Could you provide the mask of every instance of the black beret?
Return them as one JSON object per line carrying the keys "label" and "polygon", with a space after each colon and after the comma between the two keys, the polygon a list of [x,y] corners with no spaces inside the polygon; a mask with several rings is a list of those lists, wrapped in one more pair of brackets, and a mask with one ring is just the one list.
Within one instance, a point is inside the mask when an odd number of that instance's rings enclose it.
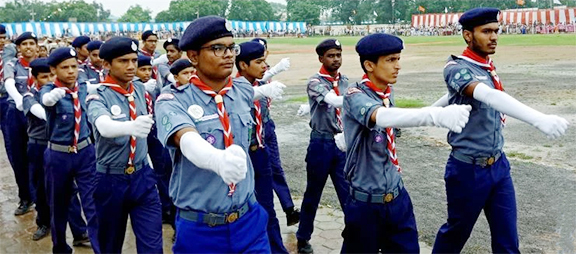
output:
{"label": "black beret", "polygon": [[55,67],[62,62],[68,59],[72,58],[76,59],[77,58],[77,54],[75,50],[73,48],[69,47],[62,47],[54,50],[48,57],[47,61],[49,66]]}
{"label": "black beret", "polygon": [[236,62],[244,61],[245,62],[250,62],[250,61],[264,56],[266,50],[264,46],[258,42],[254,41],[250,41],[239,44],[241,51],[240,49],[240,53],[236,58]]}
{"label": "black beret", "polygon": [[343,50],[339,41],[335,39],[327,39],[323,41],[316,47],[316,52],[318,55],[319,56],[323,56],[325,52],[331,49],[338,49]]}
{"label": "black beret", "polygon": [[90,52],[94,50],[99,50],[101,46],[104,43],[101,41],[92,41],[87,44],[87,50]]}
{"label": "black beret", "polygon": [[181,71],[187,68],[193,67],[191,63],[188,59],[179,59],[172,64],[170,68],[170,72],[174,75],[178,75]]}
{"label": "black beret", "polygon": [[166,40],[163,44],[163,48],[166,50],[169,45],[174,45],[177,50],[181,50],[180,49],[178,45],[180,40],[175,38],[170,38]]}
{"label": "black beret", "polygon": [[79,36],[74,39],[71,45],[75,48],[80,48],[84,45],[89,43],[91,39],[87,36]]}
{"label": "black beret", "polygon": [[261,38],[255,38],[251,41],[253,41],[257,42],[261,44],[267,49],[267,41],[265,39]]}
{"label": "black beret", "polygon": [[138,45],[137,41],[127,37],[112,37],[101,45],[99,55],[100,58],[109,62],[112,62],[113,59],[122,56],[132,53],[138,53]]}
{"label": "black beret", "polygon": [[156,36],[158,35],[151,30],[146,30],[148,31],[144,31],[141,37],[143,41],[146,41],[148,38],[149,37],[153,35]]}
{"label": "black beret", "polygon": [[138,68],[146,66],[152,66],[152,58],[148,56],[142,55],[144,54],[139,54],[138,57]]}
{"label": "black beret", "polygon": [[6,34],[6,27],[4,25],[0,24],[0,34]]}
{"label": "black beret", "polygon": [[368,35],[359,40],[356,46],[356,52],[361,56],[381,56],[399,53],[403,50],[403,41],[398,37],[393,35],[381,33],[374,34]]}
{"label": "black beret", "polygon": [[29,39],[33,39],[37,44],[38,40],[37,37],[34,33],[30,32],[24,32],[24,33],[17,37],[16,41],[15,39],[15,44],[18,45],[19,45],[24,41]]}
{"label": "black beret", "polygon": [[475,8],[467,11],[460,17],[459,22],[462,26],[464,30],[473,30],[474,27],[496,22],[497,24],[499,21],[499,16],[500,12],[498,8],[478,7],[480,8]]}
{"label": "black beret", "polygon": [[232,26],[230,22],[223,18],[216,16],[206,16],[199,18],[190,23],[183,34],[179,44],[179,48],[184,51],[189,50],[199,50],[201,46],[208,42],[221,38],[226,37],[232,37]]}
{"label": "black beret", "polygon": [[46,58],[37,58],[30,63],[29,66],[31,69],[32,75],[35,77],[37,77],[39,73],[49,73],[51,72],[50,67],[48,63],[48,59]]}

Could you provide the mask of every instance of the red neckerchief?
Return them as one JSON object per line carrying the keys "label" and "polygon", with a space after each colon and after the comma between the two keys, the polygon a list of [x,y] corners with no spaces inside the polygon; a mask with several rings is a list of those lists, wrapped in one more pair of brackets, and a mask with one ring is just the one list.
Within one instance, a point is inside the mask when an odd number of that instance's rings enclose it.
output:
{"label": "red neckerchief", "polygon": [[[126,97],[128,101],[130,112],[130,121],[135,121],[137,116],[135,100],[134,95],[135,91],[133,83],[131,81],[128,85],[128,90],[125,90],[124,88],[117,84],[117,81],[109,75],[108,75],[102,84],[103,85],[108,87],[114,91]],[[136,148],[136,137],[131,135],[130,140],[130,150],[128,163],[128,167],[134,167],[134,163]]]}
{"label": "red neckerchief", "polygon": [[104,69],[102,67],[98,68],[97,68],[93,65],[91,61],[88,61],[86,64],[89,68],[93,70],[97,73],[98,73],[99,77],[99,81],[101,82],[105,79],[104,74]]}
{"label": "red neckerchief", "polygon": [[70,93],[73,99],[74,115],[75,119],[74,128],[74,137],[72,147],[74,152],[77,153],[77,146],[79,138],[81,118],[82,109],[81,108],[80,101],[78,93],[78,83],[76,82],[73,89],[71,89],[61,83],[61,82],[57,77],[54,82],[54,84],[57,88],[54,89],[64,89],[68,95]]}
{"label": "red neckerchief", "polygon": [[[326,70],[323,65],[318,73],[319,77],[320,76],[332,83],[334,92],[335,91],[336,96],[340,96],[338,85],[341,76],[342,75],[338,72],[335,78],[331,76],[327,70]],[[336,117],[337,119],[337,123],[341,131],[342,129],[343,131],[343,125],[341,116],[341,112],[340,108],[335,107]]]}
{"label": "red neckerchief", "polygon": [[[387,148],[390,160],[397,169],[401,173],[401,168],[399,164],[396,152],[396,147],[394,139],[394,128],[389,127],[386,128],[387,142]],[[369,80],[367,74],[363,75],[361,83],[365,84],[368,87],[376,93],[382,100],[385,107],[390,107],[390,100],[389,98],[391,94],[391,89],[388,85],[385,91],[379,88]]]}
{"label": "red neckerchief", "polygon": [[[254,101],[255,110],[256,130],[256,136],[258,144],[259,147],[263,148],[264,146],[262,135],[263,133],[262,110],[260,100],[255,100],[257,101]],[[256,80],[252,83],[253,87],[258,87],[260,83]],[[236,76],[238,79],[238,77],[242,77],[239,71]]]}
{"label": "red neckerchief", "polygon": [[23,67],[27,70],[28,70],[28,74],[27,85],[28,90],[30,90],[32,88],[34,81],[32,77],[31,71],[32,71],[30,67],[29,66],[29,62],[27,62],[21,55],[20,57],[19,55],[18,60]]}
{"label": "red neckerchief", "polygon": [[[213,91],[212,88],[207,85],[195,74],[191,77],[189,82],[199,88],[204,93],[213,97],[217,105],[218,113],[221,123],[224,129],[224,143],[226,148],[230,146],[234,143],[233,136],[231,128],[229,116],[225,108],[223,97],[228,91],[232,89],[233,82],[230,76],[226,85],[218,92]],[[232,196],[235,190],[235,184],[230,184],[228,196]]]}
{"label": "red neckerchief", "polygon": [[139,49],[140,53],[144,54],[146,56],[153,58],[153,54],[151,54],[144,50],[140,49],[140,51]]}

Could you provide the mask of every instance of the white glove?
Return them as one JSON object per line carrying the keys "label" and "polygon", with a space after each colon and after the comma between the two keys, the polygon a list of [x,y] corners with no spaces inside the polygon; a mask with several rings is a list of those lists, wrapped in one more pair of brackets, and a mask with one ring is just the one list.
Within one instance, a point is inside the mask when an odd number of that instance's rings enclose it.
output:
{"label": "white glove", "polygon": [[444,107],[449,105],[449,94],[447,93],[444,95],[431,105],[433,107]]}
{"label": "white glove", "polygon": [[154,93],[157,87],[157,81],[154,79],[150,79],[150,80],[145,83],[144,82],[145,90],[150,93]]}
{"label": "white glove", "polygon": [[378,126],[387,128],[392,127],[400,128],[405,127],[430,126],[434,126],[447,128],[456,133],[460,133],[468,121],[469,114],[471,109],[471,105],[451,105],[443,108],[439,107],[426,107],[418,109],[389,108],[381,107],[376,110],[376,123]]}
{"label": "white glove", "polygon": [[298,110],[297,115],[299,116],[303,116],[310,113],[310,109],[311,109],[309,104],[301,104]]}
{"label": "white glove", "polygon": [[23,104],[22,97],[18,98],[14,98],[15,105],[16,107],[19,111],[23,111]]}
{"label": "white glove", "polygon": [[243,149],[237,145],[232,145],[224,150],[221,150],[214,147],[200,136],[197,132],[191,131],[181,136],[180,141],[180,150],[185,157],[198,167],[212,171],[219,175],[226,185],[235,184],[246,178],[247,170],[247,156]]}
{"label": "white glove", "polygon": [[281,72],[288,70],[290,67],[290,59],[288,58],[283,58],[280,62],[270,69],[266,71],[262,79],[262,81],[266,81],[265,82],[269,80],[274,76],[280,73]]}
{"label": "white glove", "polygon": [[329,104],[335,107],[341,108],[343,104],[343,96],[337,96],[334,90],[330,90],[330,92],[324,97],[324,101]]}
{"label": "white glove", "polygon": [[475,88],[473,94],[474,99],[481,101],[498,111],[530,124],[534,126],[550,138],[556,138],[564,134],[569,125],[569,122],[563,118],[553,115],[546,115],[520,102],[509,95],[499,90],[493,89],[482,83],[478,83]]}
{"label": "white glove", "polygon": [[66,93],[67,92],[63,89],[59,88],[55,88],[48,93],[47,93],[42,97],[42,101],[45,106],[53,106],[61,99],[65,97]]}
{"label": "white glove", "polygon": [[45,120],[46,120],[46,113],[44,109],[41,105],[36,103],[32,107],[31,105],[30,111],[33,115],[40,119]]}
{"label": "white glove", "polygon": [[91,84],[91,83],[87,81],[86,84],[87,82],[87,93],[89,94],[93,92],[99,87],[100,87],[100,84]]}
{"label": "white glove", "polygon": [[254,96],[253,100],[258,100],[263,97],[265,97],[269,98],[273,100],[278,100],[282,98],[283,91],[286,86],[280,82],[276,81],[273,81],[273,82],[263,85],[256,87],[254,87]]}
{"label": "white glove", "polygon": [[113,138],[125,136],[134,136],[138,138],[146,138],[148,135],[154,122],[151,115],[146,115],[138,116],[135,121],[120,121],[112,120],[109,116],[103,115],[96,119],[95,124],[96,128],[103,137],[109,138]]}
{"label": "white glove", "polygon": [[15,80],[11,78],[7,78],[5,82],[5,88],[10,97],[14,100],[16,107],[19,111],[23,111],[22,104],[23,96],[20,94],[15,85]]}
{"label": "white glove", "polygon": [[152,61],[152,65],[155,66],[159,64],[165,63],[169,63],[168,62],[167,54],[162,54],[162,55]]}
{"label": "white glove", "polygon": [[341,151],[346,152],[347,148],[347,147],[343,133],[339,133],[334,136],[334,137],[336,145]]}

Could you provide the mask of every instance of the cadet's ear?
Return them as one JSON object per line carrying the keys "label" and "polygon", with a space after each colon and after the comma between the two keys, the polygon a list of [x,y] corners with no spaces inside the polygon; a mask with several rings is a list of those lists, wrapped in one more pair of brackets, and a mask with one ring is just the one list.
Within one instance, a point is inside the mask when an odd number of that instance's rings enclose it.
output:
{"label": "cadet's ear", "polygon": [[103,65],[101,66],[105,69],[110,70],[111,66],[111,63],[107,60],[103,60]]}
{"label": "cadet's ear", "polygon": [[187,56],[190,61],[194,67],[196,67],[198,63],[199,52],[194,50],[187,50],[186,53]]}
{"label": "cadet's ear", "polygon": [[463,30],[463,33],[462,34],[464,39],[467,44],[468,44],[472,41],[473,37],[473,31],[467,30]]}
{"label": "cadet's ear", "polygon": [[323,56],[318,56],[318,59],[320,63],[323,63]]}
{"label": "cadet's ear", "polygon": [[245,62],[243,61],[239,61],[239,66],[238,64],[239,70],[240,71],[242,71],[248,69],[249,65]]}
{"label": "cadet's ear", "polygon": [[49,67],[52,74],[56,75],[56,68],[52,66]]}
{"label": "cadet's ear", "polygon": [[375,69],[377,64],[369,60],[366,60],[362,63],[367,73],[372,72],[374,72]]}

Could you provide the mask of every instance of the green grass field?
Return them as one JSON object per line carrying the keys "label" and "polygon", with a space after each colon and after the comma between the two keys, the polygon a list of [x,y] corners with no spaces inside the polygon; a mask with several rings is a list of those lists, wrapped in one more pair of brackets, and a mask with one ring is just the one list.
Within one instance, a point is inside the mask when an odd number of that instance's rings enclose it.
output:
{"label": "green grass field", "polygon": [[[576,34],[564,34],[534,35],[530,34],[528,35],[501,35],[499,38],[499,46],[544,46],[548,45],[557,46],[576,46]],[[403,37],[405,44],[438,46],[455,46],[464,45],[464,41],[460,35],[455,36],[425,36]],[[299,38],[289,37],[282,37],[267,39],[269,44],[310,45],[316,45],[323,40],[330,37],[319,36],[317,37]],[[336,37],[343,45],[354,46],[361,37],[357,36],[353,37],[349,36],[344,36],[342,37]],[[238,39],[238,42],[246,41],[248,39]]]}

